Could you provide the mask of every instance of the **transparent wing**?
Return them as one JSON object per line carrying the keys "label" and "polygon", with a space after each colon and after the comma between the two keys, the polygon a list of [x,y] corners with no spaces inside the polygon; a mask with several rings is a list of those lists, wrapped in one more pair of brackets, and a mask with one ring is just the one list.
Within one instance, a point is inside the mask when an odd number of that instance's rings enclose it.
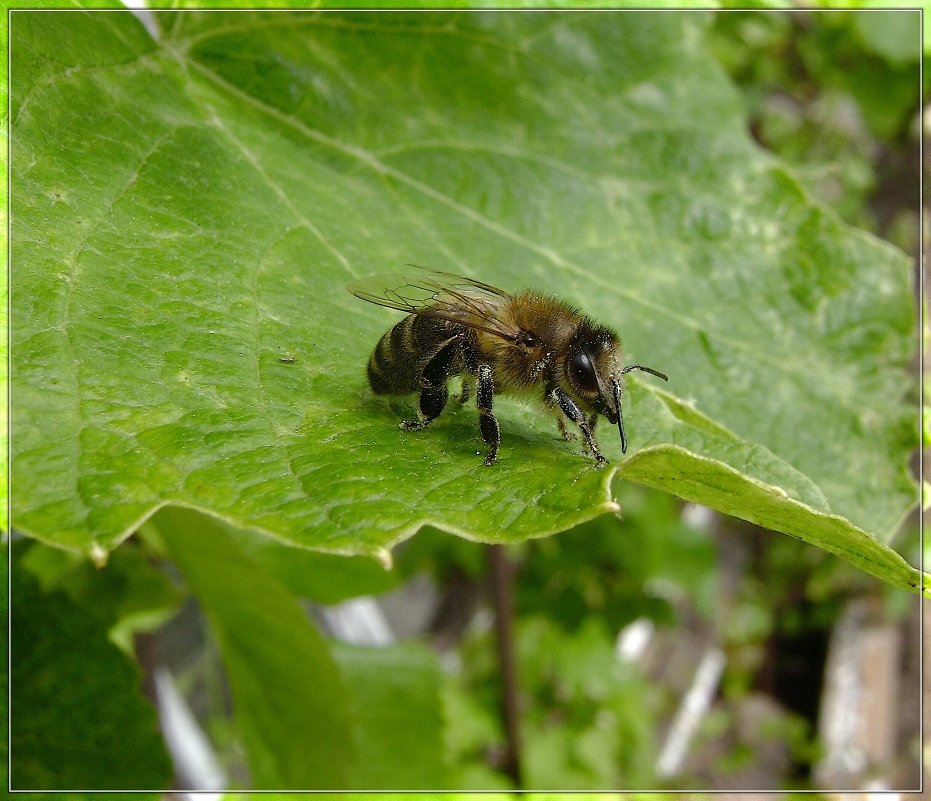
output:
{"label": "transparent wing", "polygon": [[405,312],[445,320],[474,329],[481,330],[511,341],[519,340],[521,331],[507,320],[506,308],[509,298],[508,294],[492,286],[466,277],[411,265],[413,269],[408,273],[378,274],[348,284],[347,289],[355,296],[372,303]]}

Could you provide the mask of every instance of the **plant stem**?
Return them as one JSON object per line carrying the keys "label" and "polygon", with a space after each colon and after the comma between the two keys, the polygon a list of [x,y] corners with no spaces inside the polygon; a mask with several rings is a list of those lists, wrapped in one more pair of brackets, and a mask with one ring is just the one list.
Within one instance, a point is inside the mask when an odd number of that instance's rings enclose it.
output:
{"label": "plant stem", "polygon": [[513,635],[514,601],[514,576],[517,566],[510,561],[503,545],[490,545],[489,550],[489,562],[495,620],[496,639],[501,677],[501,710],[506,739],[506,750],[503,769],[513,781],[516,788],[521,788],[520,735],[515,650]]}

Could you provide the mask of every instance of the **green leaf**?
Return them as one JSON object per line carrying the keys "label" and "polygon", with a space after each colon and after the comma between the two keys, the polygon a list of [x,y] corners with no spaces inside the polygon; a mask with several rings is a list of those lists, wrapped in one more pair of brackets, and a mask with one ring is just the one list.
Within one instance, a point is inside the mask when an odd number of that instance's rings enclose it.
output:
{"label": "green leaf", "polygon": [[[9,305],[8,284],[9,280],[8,247],[8,171],[4,170],[0,180],[0,189],[3,199],[0,203],[0,250],[4,255],[0,259],[0,331],[9,332]],[[8,76],[6,63],[0,66],[0,147],[4,156],[9,153]],[[0,404],[0,482],[0,486],[9,487],[9,451],[8,430],[9,420],[7,403]],[[0,391],[4,399],[9,399],[8,352],[8,336],[0,336]],[[6,530],[8,522],[8,490],[0,494],[0,530]],[[8,14],[0,24],[0,46],[5,54],[9,52],[7,23]],[[8,166],[6,157],[2,162]]]}
{"label": "green leaf", "polygon": [[[703,43],[707,15],[640,13],[172,13],[154,44],[129,14],[61,14],[47,30],[40,14],[13,18],[13,330],[14,522],[31,535],[76,551],[109,550],[161,505],[191,506],[306,548],[375,555],[427,525],[479,540],[510,541],[553,533],[617,508],[611,486],[617,474],[702,498],[729,514],[771,522],[803,539],[818,519],[838,515],[836,551],[900,586],[914,586],[914,571],[887,568],[894,555],[883,547],[917,496],[906,462],[916,440],[907,364],[916,347],[908,262],[901,252],[847,227],[808,199],[793,176],[748,140],[738,99]],[[527,284],[560,295],[621,332],[628,358],[668,372],[670,384],[632,373],[625,411],[631,445],[626,461],[609,426],[600,436],[611,467],[598,472],[576,444],[559,440],[549,415],[506,398],[494,401],[503,436],[499,466],[483,468],[475,410],[451,408],[424,432],[398,430],[414,404],[372,398],[364,368],[376,340],[400,315],[357,301],[342,288],[348,280],[413,262],[465,273],[513,291]],[[775,521],[762,499],[779,488],[795,503],[792,514]],[[715,482],[724,473],[735,478],[725,494]]]}
{"label": "green leaf", "polygon": [[258,564],[243,554],[221,524],[212,518],[186,510],[165,509],[153,520],[170,553],[205,611],[219,646],[233,698],[235,715],[251,769],[253,789],[345,789],[349,783],[352,744],[345,683],[325,643],[293,596]]}
{"label": "green leaf", "polygon": [[34,577],[15,561],[11,573],[12,604],[11,609],[11,787],[21,790],[48,790],[83,788],[103,790],[168,788],[172,775],[171,765],[158,729],[155,712],[140,692],[140,671],[107,638],[107,622],[73,603],[63,592],[43,593]]}
{"label": "green leaf", "polygon": [[441,675],[435,654],[423,646],[409,643],[389,647],[367,648],[339,645],[334,648],[334,654],[346,677],[353,699],[354,717],[358,740],[358,758],[351,777],[351,786],[360,789],[439,789],[447,786],[448,777],[443,758],[443,723],[439,693]]}
{"label": "green leaf", "polygon": [[[640,483],[660,489],[672,489],[683,498],[712,506],[726,513],[733,513],[752,498],[752,512],[738,515],[764,527],[791,534],[844,558],[863,570],[893,585],[917,592],[922,588],[922,573],[907,563],[903,557],[842,517],[823,513],[790,498],[777,486],[768,486],[748,479],[728,466],[717,461],[688,457],[678,448],[659,446],[639,454],[624,465],[623,473]],[[677,471],[685,458],[690,460],[691,468],[686,478]]]}

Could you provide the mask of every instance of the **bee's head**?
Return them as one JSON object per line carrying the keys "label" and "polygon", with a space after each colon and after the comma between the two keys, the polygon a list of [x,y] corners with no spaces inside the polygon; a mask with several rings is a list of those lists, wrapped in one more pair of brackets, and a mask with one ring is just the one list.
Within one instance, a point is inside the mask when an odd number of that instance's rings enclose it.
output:
{"label": "bee's head", "polygon": [[566,381],[571,394],[582,409],[604,415],[612,424],[617,422],[617,402],[614,395],[614,385],[621,375],[621,347],[618,337],[608,329],[594,325],[586,321],[579,328],[569,348],[565,364]]}
{"label": "bee's head", "polygon": [[585,323],[579,330],[570,348],[566,361],[566,379],[574,397],[580,405],[607,418],[609,422],[618,426],[621,441],[622,451],[626,453],[627,443],[621,408],[621,396],[623,388],[622,375],[637,368],[668,381],[667,376],[651,368],[640,365],[630,365],[622,367],[622,350],[618,337],[608,329]]}

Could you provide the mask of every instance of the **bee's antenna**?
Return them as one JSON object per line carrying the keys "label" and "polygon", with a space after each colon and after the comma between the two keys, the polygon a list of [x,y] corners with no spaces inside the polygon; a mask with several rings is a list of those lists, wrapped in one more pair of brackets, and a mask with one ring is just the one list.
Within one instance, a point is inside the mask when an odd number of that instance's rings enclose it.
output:
{"label": "bee's antenna", "polygon": [[621,402],[620,398],[621,394],[621,389],[618,381],[614,379],[613,383],[614,397],[616,405],[617,421],[621,441],[622,453],[626,453],[627,447],[627,441],[626,434],[624,429],[621,408]]}
{"label": "bee's antenna", "polygon": [[[624,428],[621,407],[621,389],[619,381],[615,379],[613,382],[613,390],[616,407],[618,427],[621,441],[622,453],[626,453],[627,447],[627,440]],[[637,364],[625,366],[620,372],[623,374],[635,369],[650,373],[668,382],[668,377],[664,374],[649,367]]]}
{"label": "bee's antenna", "polygon": [[640,370],[654,375],[668,382],[668,376],[660,372],[649,367],[637,364],[633,364],[625,367],[621,370],[622,375],[632,370]]}

